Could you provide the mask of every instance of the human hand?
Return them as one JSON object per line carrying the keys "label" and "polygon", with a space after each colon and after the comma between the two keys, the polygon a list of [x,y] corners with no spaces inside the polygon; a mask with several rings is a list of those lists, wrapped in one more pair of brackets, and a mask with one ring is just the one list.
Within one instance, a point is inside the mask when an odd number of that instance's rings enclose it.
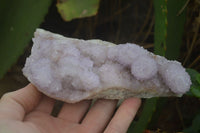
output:
{"label": "human hand", "polygon": [[88,112],[91,102],[89,101],[82,101],[78,103],[73,104],[65,103],[62,108],[57,117],[52,116],[51,112],[53,108],[55,100],[44,95],[37,90],[33,85],[29,84],[28,86],[17,91],[8,93],[3,96],[0,101],[0,133],[97,133],[101,132],[110,133],[125,133],[133,119],[140,105],[141,100],[137,98],[130,98],[126,100],[122,103],[118,109],[114,115],[117,102],[116,100],[99,100],[93,105]]}

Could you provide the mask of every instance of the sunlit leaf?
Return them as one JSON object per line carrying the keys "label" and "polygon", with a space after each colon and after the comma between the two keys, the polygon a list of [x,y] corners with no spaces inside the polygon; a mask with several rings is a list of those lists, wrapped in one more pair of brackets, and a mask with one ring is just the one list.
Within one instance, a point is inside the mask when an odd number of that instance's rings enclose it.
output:
{"label": "sunlit leaf", "polygon": [[76,18],[80,18],[92,16],[96,14],[98,10],[99,2],[99,0],[58,0],[57,5],[58,10],[60,14],[65,21],[69,21]]}

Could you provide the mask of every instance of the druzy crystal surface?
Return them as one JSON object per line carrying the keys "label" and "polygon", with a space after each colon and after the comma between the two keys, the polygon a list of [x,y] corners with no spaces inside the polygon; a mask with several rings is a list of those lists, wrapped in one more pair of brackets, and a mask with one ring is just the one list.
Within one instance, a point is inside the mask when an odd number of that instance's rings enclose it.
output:
{"label": "druzy crystal surface", "polygon": [[39,90],[50,97],[71,103],[77,102],[86,99],[100,98],[113,99],[118,99],[132,97],[138,97],[145,98],[167,96],[180,96],[189,90],[191,84],[190,77],[180,63],[176,61],[170,61],[163,57],[154,54],[135,44],[128,43],[116,45],[109,42],[98,40],[82,40],[69,38],[40,29],[36,29],[35,36],[33,39],[33,45],[31,55],[27,59],[23,72],[30,82],[36,86]]}

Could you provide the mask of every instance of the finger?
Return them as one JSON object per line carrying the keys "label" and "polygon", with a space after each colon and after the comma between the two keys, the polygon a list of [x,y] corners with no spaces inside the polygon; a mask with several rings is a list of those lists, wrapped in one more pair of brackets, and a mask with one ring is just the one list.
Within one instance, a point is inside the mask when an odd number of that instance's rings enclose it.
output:
{"label": "finger", "polygon": [[83,120],[82,125],[88,128],[90,128],[89,130],[92,132],[102,132],[104,130],[112,116],[115,110],[117,104],[117,100],[110,100],[100,99],[102,100],[98,100],[89,111]]}
{"label": "finger", "polygon": [[35,109],[34,111],[37,111],[42,112],[47,114],[51,114],[52,111],[54,106],[55,100],[47,96],[43,95],[43,96],[41,101]]}
{"label": "finger", "polygon": [[82,119],[87,111],[90,105],[91,101],[83,101],[73,104],[65,103],[62,108],[58,116],[58,118],[59,118],[70,121],[71,122],[79,123]]}
{"label": "finger", "polygon": [[125,133],[127,131],[130,124],[135,116],[138,109],[141,103],[141,100],[137,98],[130,98],[128,99],[127,99],[122,103],[112,119],[108,125],[105,131],[105,133]]}
{"label": "finger", "polygon": [[41,98],[42,94],[31,84],[30,84],[25,87],[16,91],[8,93],[2,96],[1,100],[0,101],[0,118],[12,119],[19,120],[23,120],[25,114],[33,110],[38,104]]}

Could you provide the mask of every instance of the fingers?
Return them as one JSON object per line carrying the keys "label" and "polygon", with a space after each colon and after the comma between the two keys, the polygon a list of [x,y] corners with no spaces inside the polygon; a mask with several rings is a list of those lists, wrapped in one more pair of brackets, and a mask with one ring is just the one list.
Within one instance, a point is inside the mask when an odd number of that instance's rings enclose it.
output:
{"label": "fingers", "polygon": [[35,108],[38,104],[41,98],[42,94],[31,84],[30,84],[25,87],[19,90],[12,92],[8,93],[3,96],[2,97],[0,101],[0,118],[12,119],[19,120],[23,120],[25,114],[29,112]]}
{"label": "fingers", "polygon": [[115,100],[105,100],[101,99],[103,100],[98,100],[89,111],[85,117],[82,122],[82,125],[89,129],[90,132],[102,132],[104,130],[112,116],[115,110],[117,103],[117,101]]}
{"label": "fingers", "polygon": [[35,109],[34,111],[37,111],[42,112],[47,114],[51,114],[52,111],[54,106],[55,100],[51,98],[44,95],[43,96],[40,103],[38,105]]}
{"label": "fingers", "polygon": [[127,130],[130,124],[135,116],[138,109],[141,103],[141,100],[137,98],[130,98],[126,100],[121,104],[121,105],[110,122],[105,130],[105,132],[103,133],[125,133]]}
{"label": "fingers", "polygon": [[73,104],[65,103],[62,108],[58,116],[58,118],[59,118],[72,122],[79,123],[82,119],[87,111],[89,107],[91,102],[89,101],[81,101],[81,102]]}

